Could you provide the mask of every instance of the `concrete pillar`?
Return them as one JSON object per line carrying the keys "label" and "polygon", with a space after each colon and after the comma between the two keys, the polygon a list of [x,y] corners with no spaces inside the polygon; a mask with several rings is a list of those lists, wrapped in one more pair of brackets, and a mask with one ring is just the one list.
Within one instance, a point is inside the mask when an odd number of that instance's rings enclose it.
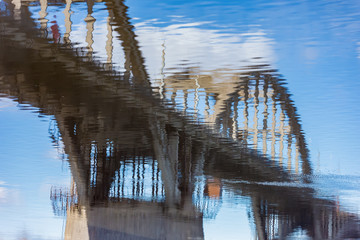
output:
{"label": "concrete pillar", "polygon": [[46,18],[47,14],[48,15],[47,11],[47,7],[48,3],[47,0],[40,0],[40,8],[41,8],[39,12],[40,19],[39,17],[39,19],[41,27],[42,30],[46,30],[47,28],[47,24],[49,20],[47,19]]}
{"label": "concrete pillar", "polygon": [[258,111],[259,101],[259,79],[257,79],[256,82],[254,96],[254,117],[253,121],[254,121],[253,125],[254,133],[253,140],[254,148],[257,149],[258,141],[258,115],[259,109]]}
{"label": "concrete pillar", "polygon": [[163,99],[164,98],[165,84],[165,80],[164,82],[165,76],[164,72],[165,66],[165,41],[162,45],[162,60],[161,75],[161,79],[160,83],[159,90],[160,99]]}
{"label": "concrete pillar", "polygon": [[289,131],[288,138],[288,150],[287,154],[288,162],[287,168],[289,173],[291,172],[292,156],[292,136],[290,132]]}
{"label": "concrete pillar", "polygon": [[64,42],[66,43],[70,43],[70,34],[72,29],[71,28],[72,24],[71,17],[71,6],[72,0],[66,0],[66,4],[65,8],[63,12],[65,16],[65,25]]}
{"label": "concrete pillar", "polygon": [[264,97],[264,109],[263,116],[264,114],[263,125],[263,129],[262,133],[263,141],[263,154],[266,155],[267,153],[267,136],[268,128],[267,130],[268,114],[268,83],[267,79],[264,79],[263,93]]}
{"label": "concrete pillar", "polygon": [[236,95],[233,105],[233,110],[232,127],[232,138],[235,140],[237,140],[238,124],[238,109],[239,97],[240,96]]}
{"label": "concrete pillar", "polygon": [[285,115],[283,111],[281,111],[280,114],[280,125],[279,130],[280,130],[279,151],[279,165],[282,166],[283,162],[283,157],[284,141],[284,137],[285,133],[284,126]]}
{"label": "concrete pillar", "polygon": [[195,117],[198,118],[197,114],[198,112],[199,96],[199,90],[200,86],[198,81],[199,77],[199,75],[196,75],[195,82],[196,87],[195,90],[195,94],[194,109]]}
{"label": "concrete pillar", "polygon": [[248,108],[249,108],[248,104],[249,90],[248,83],[245,83],[244,89],[244,109],[243,113],[244,119],[244,132],[245,134],[243,135],[244,139],[244,143],[247,144],[248,138],[248,130],[249,132],[248,125]]}
{"label": "concrete pillar", "polygon": [[107,19],[107,31],[108,31],[107,35],[107,39],[105,48],[107,55],[107,59],[106,63],[108,70],[111,70],[112,68],[113,47],[113,33],[111,24],[113,17],[113,13],[111,9],[109,9],[109,16]]}
{"label": "concrete pillar", "polygon": [[92,60],[93,49],[92,46],[94,42],[93,38],[94,24],[96,20],[92,15],[94,2],[93,0],[87,0],[88,12],[87,16],[86,17],[84,20],[86,22],[86,26],[87,32],[86,39],[88,52],[88,56],[89,60]]}
{"label": "concrete pillar", "polygon": [[16,20],[20,20],[21,18],[21,9],[20,11],[21,5],[21,0],[12,0],[11,2],[14,6],[13,12],[14,14],[14,19]]}
{"label": "concrete pillar", "polygon": [[272,92],[272,121],[271,138],[271,156],[272,160],[275,160],[275,152],[276,134],[276,115],[277,111],[276,104],[275,94],[276,93]]}

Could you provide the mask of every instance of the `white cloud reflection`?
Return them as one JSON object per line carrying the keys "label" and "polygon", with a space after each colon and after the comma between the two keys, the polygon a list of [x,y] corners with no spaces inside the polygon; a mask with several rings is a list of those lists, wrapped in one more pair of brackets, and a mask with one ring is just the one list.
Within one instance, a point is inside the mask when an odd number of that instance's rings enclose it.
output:
{"label": "white cloud reflection", "polygon": [[[2,111],[7,108],[12,107],[14,107],[18,104],[12,100],[8,98],[2,97],[0,97],[0,111]],[[1,185],[1,181],[0,183]]]}
{"label": "white cloud reflection", "polygon": [[4,201],[6,199],[8,194],[7,193],[7,189],[3,187],[0,187],[0,203]]}
{"label": "white cloud reflection", "polygon": [[221,30],[208,28],[210,22],[205,22],[185,23],[181,24],[177,23],[163,27],[157,26],[156,21],[148,21],[135,24],[135,31],[151,77],[158,74],[162,66],[162,52],[165,51],[165,61],[166,69],[177,69],[186,62],[186,64],[199,68],[203,71],[210,71],[218,69],[227,69],[233,71],[238,71],[245,67],[262,64],[271,64],[275,61],[274,57],[273,40],[267,37],[264,31],[258,29],[251,32],[237,33],[225,33]]}
{"label": "white cloud reflection", "polygon": [[11,189],[7,183],[3,181],[0,181],[0,206],[4,204],[13,203],[15,202],[17,198],[17,194],[16,190]]}

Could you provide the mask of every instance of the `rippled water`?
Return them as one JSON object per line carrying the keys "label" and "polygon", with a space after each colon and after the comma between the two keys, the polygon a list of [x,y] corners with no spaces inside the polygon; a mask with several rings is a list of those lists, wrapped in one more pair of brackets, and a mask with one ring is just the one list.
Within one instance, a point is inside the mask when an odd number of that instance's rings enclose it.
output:
{"label": "rippled water", "polygon": [[359,146],[360,100],[360,4],[356,1],[225,1],[140,1],[36,1],[0,0],[0,227],[0,239],[355,239],[360,238],[359,214],[360,188]]}

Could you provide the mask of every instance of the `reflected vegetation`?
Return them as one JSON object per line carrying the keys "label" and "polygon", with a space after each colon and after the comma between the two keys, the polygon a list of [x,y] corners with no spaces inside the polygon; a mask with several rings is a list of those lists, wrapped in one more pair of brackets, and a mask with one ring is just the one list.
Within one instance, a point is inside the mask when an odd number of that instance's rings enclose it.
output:
{"label": "reflected vegetation", "polygon": [[[254,55],[246,64],[237,59],[230,63],[207,64],[196,59],[174,59],[170,50],[177,46],[169,40],[156,42],[158,59],[143,54],[140,46],[141,32],[147,30],[140,25],[135,29],[127,13],[128,9],[123,1],[15,1],[1,1],[0,91],[3,96],[37,108],[40,114],[53,116],[49,131],[52,140],[64,153],[64,158],[69,162],[72,179],[70,188],[53,187],[49,196],[56,216],[66,216],[65,239],[205,239],[203,227],[205,219],[215,219],[224,201],[232,201],[223,194],[245,199],[249,205],[248,216],[254,239],[283,239],[300,234],[315,239],[336,239],[360,237],[358,216],[342,209],[337,200],[319,198],[311,185],[312,170],[305,138],[295,105],[286,86],[286,82],[265,56]],[[168,34],[180,28],[168,26]],[[135,33],[139,29],[139,38]],[[95,37],[94,32],[102,37]]]}

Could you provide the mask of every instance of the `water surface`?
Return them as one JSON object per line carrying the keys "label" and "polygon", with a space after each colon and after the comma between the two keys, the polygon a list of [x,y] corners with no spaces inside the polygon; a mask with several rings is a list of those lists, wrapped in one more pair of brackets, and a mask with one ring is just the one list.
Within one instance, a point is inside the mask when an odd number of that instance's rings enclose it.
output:
{"label": "water surface", "polygon": [[295,1],[291,3],[276,1],[211,2],[197,1],[136,2],[130,1],[2,1],[0,5],[0,165],[0,225],[0,239],[331,239],[360,238],[359,213],[360,182],[358,125],[360,121],[359,109],[360,43],[360,4],[356,1]]}

